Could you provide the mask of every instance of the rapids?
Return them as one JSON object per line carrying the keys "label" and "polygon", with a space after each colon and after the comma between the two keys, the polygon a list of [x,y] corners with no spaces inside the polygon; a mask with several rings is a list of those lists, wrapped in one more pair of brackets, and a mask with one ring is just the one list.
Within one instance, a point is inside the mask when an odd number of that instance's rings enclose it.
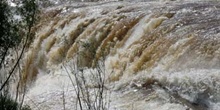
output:
{"label": "rapids", "polygon": [[[29,49],[25,54],[22,64],[22,79],[21,83],[28,86],[28,90],[26,94],[24,103],[29,105],[34,110],[59,110],[63,109],[70,110],[77,109],[74,105],[76,101],[76,94],[70,80],[72,68],[76,59],[78,62],[78,68],[85,72],[86,78],[91,78],[91,72],[97,72],[97,63],[102,63],[103,73],[106,77],[106,100],[109,99],[109,104],[108,109],[113,110],[216,110],[220,110],[220,9],[220,2],[216,1],[191,1],[187,0],[181,1],[170,1],[166,0],[156,1],[148,1],[141,0],[137,1],[113,1],[91,2],[79,2],[54,6],[45,9],[40,22],[36,27],[36,35]],[[89,85],[91,89],[96,89],[94,83],[91,81]]]}

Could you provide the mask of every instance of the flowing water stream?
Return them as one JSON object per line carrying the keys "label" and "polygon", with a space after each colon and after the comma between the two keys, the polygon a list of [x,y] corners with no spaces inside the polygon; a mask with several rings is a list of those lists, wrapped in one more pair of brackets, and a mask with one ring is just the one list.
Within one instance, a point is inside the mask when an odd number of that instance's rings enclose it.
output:
{"label": "flowing water stream", "polygon": [[[75,105],[76,99],[76,94],[70,79],[72,76],[71,71],[74,71],[74,65],[77,58],[78,63],[77,67],[84,72],[86,78],[91,78],[91,72],[97,72],[97,63],[102,63],[102,68],[107,82],[105,83],[107,94],[106,100],[109,99],[108,106],[110,110],[209,110],[220,110],[220,2],[216,1],[150,1],[138,0],[140,1],[113,1],[91,2],[80,2],[55,6],[45,9],[42,21],[37,25],[36,35],[30,48],[24,55],[22,70],[23,78],[21,84],[28,84],[28,90],[25,97],[25,104],[29,104],[33,110],[59,110],[63,109],[70,110],[76,109]],[[96,89],[93,82],[89,82],[90,89]]]}

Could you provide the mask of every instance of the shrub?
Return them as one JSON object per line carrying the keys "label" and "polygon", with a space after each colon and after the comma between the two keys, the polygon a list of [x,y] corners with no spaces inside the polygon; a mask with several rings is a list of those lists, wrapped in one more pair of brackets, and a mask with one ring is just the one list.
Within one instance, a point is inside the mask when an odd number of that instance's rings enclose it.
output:
{"label": "shrub", "polygon": [[[21,105],[10,97],[11,96],[5,95],[0,94],[0,110],[19,110],[19,108]],[[20,110],[31,110],[30,106],[26,105],[23,106],[23,108],[22,106]]]}
{"label": "shrub", "polygon": [[0,110],[17,110],[18,108],[18,103],[10,98],[9,96],[3,95],[1,93],[0,98]]}

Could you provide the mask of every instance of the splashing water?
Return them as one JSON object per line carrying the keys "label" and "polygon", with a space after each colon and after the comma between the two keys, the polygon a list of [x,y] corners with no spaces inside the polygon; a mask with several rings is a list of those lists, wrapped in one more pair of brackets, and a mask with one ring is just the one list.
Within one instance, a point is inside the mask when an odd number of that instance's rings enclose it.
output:
{"label": "splashing water", "polygon": [[[199,110],[216,110],[220,109],[220,81],[220,62],[220,3],[213,1],[183,1],[149,1],[129,2],[125,1],[117,2],[97,2],[89,3],[85,2],[72,4],[68,4],[47,8],[44,14],[42,14],[43,20],[38,24],[35,38],[29,50],[25,55],[22,71],[23,75],[22,84],[31,84],[25,98],[25,103],[30,105],[34,109],[52,110],[59,109],[63,109],[63,99],[65,99],[65,109],[75,109],[74,103],[76,100],[76,95],[74,91],[74,85],[72,85],[67,72],[71,70],[71,63],[76,57],[80,58],[78,67],[84,69],[87,78],[91,77],[89,72],[96,71],[96,64],[104,56],[105,72],[108,82],[106,85],[111,94],[109,97],[111,101],[109,109],[113,110],[117,109],[122,110],[128,110],[132,109],[141,110],[152,109],[157,110],[184,110],[188,109]],[[91,88],[95,88],[91,82]]]}

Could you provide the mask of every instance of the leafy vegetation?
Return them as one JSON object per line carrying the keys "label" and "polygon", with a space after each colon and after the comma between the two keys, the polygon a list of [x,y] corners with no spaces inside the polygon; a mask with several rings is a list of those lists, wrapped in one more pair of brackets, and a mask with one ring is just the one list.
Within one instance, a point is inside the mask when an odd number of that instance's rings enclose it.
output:
{"label": "leafy vegetation", "polygon": [[[19,64],[25,50],[28,46],[28,43],[33,35],[32,29],[36,21],[37,17],[38,8],[37,4],[35,0],[19,0],[21,1],[17,4],[18,5],[13,7],[9,5],[7,0],[1,0],[0,3],[0,43],[0,75],[5,77],[1,77],[0,82],[0,110],[29,110],[31,109],[27,106],[23,107],[24,108],[21,107],[23,102],[20,103],[22,104],[15,102],[18,100],[13,100],[10,96],[14,96],[14,94],[10,94],[9,91],[9,81],[13,74],[17,74],[16,70]],[[15,47],[19,47],[21,51],[20,52],[17,59],[14,64],[10,65],[9,65],[11,69],[8,71],[2,71],[6,56],[9,54],[9,50]],[[16,98],[17,96],[19,94],[16,94]]]}
{"label": "leafy vegetation", "polygon": [[[4,95],[0,95],[0,110],[19,110],[19,105],[16,101],[12,100],[12,98],[8,96]],[[22,107],[21,110],[31,110],[29,106],[26,105]]]}
{"label": "leafy vegetation", "polygon": [[0,109],[3,110],[17,110],[18,106],[19,106],[18,103],[13,100],[9,97],[8,96],[0,95]]}
{"label": "leafy vegetation", "polygon": [[18,32],[18,27],[17,23],[13,20],[10,8],[6,2],[5,0],[1,0],[0,3],[0,17],[1,15],[0,20],[0,43],[1,41],[0,46],[0,65],[1,63],[0,67],[1,69],[1,66],[4,60],[9,48],[13,47],[18,44],[21,40],[21,37],[19,37]]}

